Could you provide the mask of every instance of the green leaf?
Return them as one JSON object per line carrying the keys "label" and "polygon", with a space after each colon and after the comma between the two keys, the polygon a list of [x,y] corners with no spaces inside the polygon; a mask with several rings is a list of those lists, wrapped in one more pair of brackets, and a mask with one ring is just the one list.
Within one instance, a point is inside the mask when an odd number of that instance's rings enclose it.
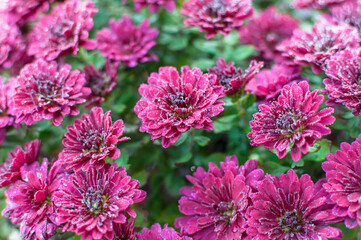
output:
{"label": "green leaf", "polygon": [[238,115],[230,115],[228,116],[227,116],[220,118],[215,121],[214,122],[214,132],[217,133],[218,133],[230,130],[231,129],[233,124],[232,123],[234,120],[238,118]]}
{"label": "green leaf", "polygon": [[139,172],[138,172],[132,175],[132,179],[133,178],[139,181],[140,182],[139,187],[140,187],[144,186],[147,182],[148,174],[146,171],[141,171]]}
{"label": "green leaf", "polygon": [[250,57],[253,53],[255,49],[252,45],[241,45],[235,49],[234,48],[228,49],[227,49],[225,58],[229,61],[239,61],[244,60]]}
{"label": "green leaf", "polygon": [[184,132],[186,133],[182,133],[178,140],[172,145],[177,146],[178,146],[185,142],[187,139],[189,135],[189,132]]}
{"label": "green leaf", "polygon": [[289,168],[281,165],[277,163],[271,161],[267,161],[261,166],[265,171],[267,173],[278,176],[290,169]]}
{"label": "green leaf", "polygon": [[128,153],[127,155],[126,151],[123,150],[121,153],[120,157],[115,161],[118,167],[122,166],[126,168],[127,170],[129,166],[128,162],[129,160]]}
{"label": "green leaf", "polygon": [[183,49],[188,46],[188,40],[186,36],[178,36],[176,37],[170,42],[169,47],[171,50],[175,50],[175,51]]}
{"label": "green leaf", "polygon": [[219,52],[218,47],[219,45],[217,41],[207,40],[195,40],[193,43],[196,48],[201,51],[206,53],[210,53],[215,54]]}
{"label": "green leaf", "polygon": [[188,152],[184,154],[179,158],[175,161],[174,165],[177,166],[181,165],[187,162],[192,158],[192,153],[190,152]]}
{"label": "green leaf", "polygon": [[212,67],[217,63],[213,60],[208,58],[201,58],[197,60],[192,63],[192,67],[197,67],[201,69],[202,71],[206,71],[208,68]]}
{"label": "green leaf", "polygon": [[79,235],[74,235],[73,240],[80,240],[81,238],[81,236]]}
{"label": "green leaf", "polygon": [[203,136],[196,136],[195,135],[194,140],[198,145],[204,147],[202,146],[206,146],[209,143],[211,139],[207,137]]}
{"label": "green leaf", "polygon": [[326,155],[331,152],[331,143],[329,140],[323,139],[315,144],[315,145],[309,148],[309,153],[303,157],[304,160],[321,161],[325,160],[326,159]]}

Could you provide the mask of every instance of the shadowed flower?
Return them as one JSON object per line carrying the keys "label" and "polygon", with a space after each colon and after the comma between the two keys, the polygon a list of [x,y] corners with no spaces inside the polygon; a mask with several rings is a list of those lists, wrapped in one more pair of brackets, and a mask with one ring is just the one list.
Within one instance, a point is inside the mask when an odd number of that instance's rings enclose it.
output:
{"label": "shadowed flower", "polygon": [[179,210],[187,216],[176,219],[175,226],[181,229],[181,233],[190,234],[195,240],[210,239],[218,240],[229,239],[244,239],[247,227],[246,210],[251,204],[249,196],[256,189],[259,182],[264,179],[264,174],[262,170],[257,168],[257,160],[249,160],[242,166],[238,166],[238,159],[234,156],[228,156],[224,161],[220,163],[221,167],[219,168],[212,162],[209,163],[209,169],[207,173],[202,167],[198,167],[197,171],[191,176],[187,175],[187,179],[194,185],[191,187],[182,187],[179,194],[183,195],[179,201]]}
{"label": "shadowed flower", "polygon": [[39,59],[33,63],[25,66],[21,71],[17,79],[14,96],[14,108],[17,118],[17,122],[24,122],[28,125],[32,125],[36,121],[40,121],[44,119],[52,119],[53,124],[57,126],[61,124],[63,120],[63,116],[68,114],[75,115],[79,115],[79,109],[74,105],[86,102],[85,97],[90,94],[90,89],[84,87],[85,81],[85,75],[78,70],[70,72],[71,66],[67,64],[61,66],[59,70],[56,61],[49,62]]}
{"label": "shadowed flower", "polygon": [[311,32],[308,32],[300,30],[295,30],[291,39],[283,42],[278,48],[280,51],[284,52],[284,56],[294,58],[294,62],[301,65],[305,65],[312,64],[312,69],[314,73],[319,74],[323,71],[325,66],[330,58],[338,52],[350,48],[357,48],[361,41],[357,29],[345,23],[337,25],[325,19],[322,19],[313,26]]}
{"label": "shadowed flower", "polygon": [[131,67],[135,67],[139,62],[156,61],[159,59],[156,55],[147,53],[156,44],[155,40],[158,35],[158,30],[154,28],[149,28],[149,20],[147,19],[142,22],[139,26],[135,26],[131,18],[124,15],[117,23],[114,18],[109,20],[109,28],[104,28],[96,32],[98,48],[102,55],[108,59],[121,62],[125,65]]}
{"label": "shadowed flower", "polygon": [[338,4],[345,2],[347,0],[294,0],[291,2],[291,6],[298,9],[309,8],[313,8],[317,9],[321,8],[325,8]]}
{"label": "shadowed flower", "polygon": [[249,219],[248,220],[249,227],[247,232],[252,239],[267,240],[282,240],[317,239],[321,240],[334,239],[340,239],[342,236],[342,230],[327,225],[339,222],[340,218],[335,217],[332,213],[332,206],[328,202],[328,196],[326,192],[322,187],[323,179],[314,184],[309,175],[305,174],[299,179],[292,169],[285,174],[281,174],[280,177],[269,175],[260,183],[258,188],[259,192],[252,194],[251,197],[253,204],[248,210]]}
{"label": "shadowed flower", "polygon": [[30,165],[26,164],[21,167],[21,178],[23,179],[18,181],[7,190],[5,192],[7,207],[2,211],[2,215],[11,220],[13,224],[20,223],[20,233],[23,239],[30,240],[47,240],[54,234],[57,228],[55,221],[56,213],[56,209],[53,202],[53,194],[59,187],[60,182],[65,173],[60,164],[54,164],[48,173],[48,161],[45,157],[41,166],[40,166],[39,162],[35,162]]}
{"label": "shadowed flower", "polygon": [[138,233],[136,234],[137,240],[192,240],[192,237],[182,236],[173,229],[166,224],[164,226],[162,230],[160,223],[157,223],[152,225],[150,229],[147,228],[143,228],[142,233]]}
{"label": "shadowed flower", "polygon": [[105,73],[102,68],[97,70],[93,65],[84,66],[84,70],[85,74],[86,82],[85,86],[91,89],[91,94],[87,98],[88,102],[85,104],[85,108],[89,108],[92,106],[100,106],[100,104],[104,102],[106,95],[110,94],[116,85],[118,69],[119,67],[119,63],[112,63],[107,59],[105,66]]}
{"label": "shadowed flower", "polygon": [[176,0],[134,0],[134,7],[135,11],[139,11],[144,7],[149,6],[149,10],[153,13],[159,12],[158,11],[159,7],[162,6],[168,11],[173,11],[176,7]]}
{"label": "shadowed flower", "polygon": [[30,164],[38,160],[40,147],[42,142],[39,140],[35,140],[30,142],[25,143],[23,150],[18,144],[14,150],[9,152],[9,156],[8,157],[3,164],[0,165],[0,187],[5,187],[15,182],[16,181],[21,179],[21,175],[20,168],[25,164]]}
{"label": "shadowed flower", "polygon": [[76,172],[81,170],[86,171],[92,166],[96,169],[102,168],[105,164],[106,157],[113,159],[117,159],[120,155],[120,151],[116,145],[119,142],[131,139],[127,137],[119,138],[123,133],[123,120],[117,120],[113,125],[112,123],[110,110],[104,114],[103,109],[99,107],[95,107],[91,109],[90,114],[83,114],[80,119],[75,119],[74,124],[67,127],[68,131],[65,135],[63,140],[63,144],[65,148],[59,155],[59,160],[65,165],[67,169],[71,169]]}
{"label": "shadowed flower", "polygon": [[281,54],[276,48],[281,42],[287,39],[291,38],[293,30],[298,29],[298,24],[297,20],[292,17],[288,14],[278,13],[275,8],[276,7],[272,6],[261,12],[257,17],[253,17],[246,26],[240,29],[239,34],[241,43],[250,44],[254,45],[261,53],[262,57],[269,60],[281,61],[284,59]]}
{"label": "shadowed flower", "polygon": [[253,13],[253,8],[251,7],[252,1],[250,0],[190,0],[184,3],[183,7],[181,10],[181,14],[185,15],[186,19],[184,20],[184,24],[188,26],[200,26],[200,32],[206,32],[206,39],[209,39],[213,37],[218,33],[220,33],[224,35],[228,35],[232,29],[238,30],[243,24],[243,19],[250,17]]}
{"label": "shadowed flower", "polygon": [[327,157],[327,161],[322,164],[322,167],[326,174],[327,183],[323,184],[324,189],[330,194],[330,198],[336,206],[333,209],[333,213],[337,216],[342,217],[345,221],[346,227],[353,228],[361,224],[361,190],[360,186],[361,180],[361,160],[360,156],[361,148],[361,135],[351,144],[344,142],[341,145],[341,150],[336,151],[335,154],[328,153]]}
{"label": "shadowed flower", "polygon": [[88,1],[72,0],[68,0],[63,3],[60,3],[52,9],[52,11],[49,15],[43,16],[35,26],[29,36],[29,41],[28,54],[33,55],[37,58],[43,58],[48,61],[53,60],[60,56],[70,53],[76,55],[80,46],[90,49],[96,48],[95,41],[88,40],[89,32],[93,26],[92,16],[98,11],[94,7],[93,3]]}
{"label": "shadowed flower", "polygon": [[338,104],[343,104],[349,109],[353,109],[353,114],[356,116],[360,115],[361,111],[361,85],[360,81],[361,75],[361,49],[353,51],[346,50],[332,57],[327,66],[326,74],[328,77],[323,82],[326,88],[321,91],[328,94],[328,99],[325,104],[329,106],[334,106]]}
{"label": "shadowed flower", "polygon": [[305,81],[299,82],[301,83],[284,86],[282,92],[277,101],[275,101],[269,106],[262,104],[259,107],[260,112],[253,114],[254,120],[250,121],[251,131],[247,136],[254,139],[250,142],[252,146],[261,145],[269,149],[276,149],[278,158],[284,158],[287,153],[287,148],[293,143],[291,150],[291,156],[294,161],[300,160],[301,156],[301,152],[307,155],[309,147],[314,145],[317,139],[321,139],[323,135],[327,135],[331,133],[331,129],[325,126],[334,123],[335,119],[331,114],[335,111],[331,108],[325,108],[318,112],[319,106],[324,102],[324,95],[318,95],[319,90],[310,91],[309,84]]}
{"label": "shadowed flower", "polygon": [[341,4],[334,6],[333,5],[330,9],[331,14],[333,18],[340,22],[345,22],[359,29],[359,32],[361,32],[361,1],[359,0],[349,0]]}
{"label": "shadowed flower", "polygon": [[126,222],[122,224],[118,223],[113,223],[114,233],[115,233],[114,240],[135,240],[134,229],[134,218],[131,218],[129,222],[128,219]]}
{"label": "shadowed flower", "polygon": [[128,176],[124,167],[117,168],[115,163],[111,165],[107,164],[102,168],[97,171],[94,167],[90,167],[86,173],[82,172],[78,172],[63,180],[59,190],[54,195],[54,200],[55,204],[58,208],[58,215],[56,219],[59,224],[63,224],[62,232],[69,231],[75,232],[78,235],[82,235],[82,240],[114,239],[114,233],[113,224],[123,224],[127,222],[127,213],[131,218],[136,218],[136,213],[130,206],[135,203],[143,201],[147,195],[143,190],[138,190],[139,182]]}
{"label": "shadowed flower", "polygon": [[225,87],[225,94],[230,95],[237,93],[242,93],[249,81],[251,81],[263,66],[263,62],[251,61],[249,68],[242,74],[242,69],[240,68],[237,69],[234,65],[234,62],[229,62],[228,65],[223,58],[219,58],[217,62],[217,66],[212,68],[208,68],[208,73],[216,75],[216,84]]}
{"label": "shadowed flower", "polygon": [[187,131],[192,127],[200,129],[213,130],[213,124],[210,118],[215,116],[222,112],[224,102],[217,99],[224,96],[224,87],[213,85],[216,80],[214,75],[203,74],[201,70],[197,68],[190,69],[187,65],[181,68],[181,77],[175,67],[163,67],[159,68],[159,73],[152,73],[148,79],[148,84],[142,84],[139,88],[139,92],[142,97],[137,103],[134,109],[135,112],[142,121],[141,132],[147,132],[152,134],[151,140],[155,140],[163,137],[162,142],[162,146],[166,148],[175,143],[182,133]]}
{"label": "shadowed flower", "polygon": [[254,92],[260,100],[261,98],[263,104],[271,104],[275,100],[276,100],[281,93],[282,89],[285,85],[289,85],[298,81],[306,80],[308,79],[301,76],[302,69],[299,67],[285,64],[279,65],[275,64],[277,65],[273,65],[272,69],[265,69],[259,72],[254,79],[252,79],[246,87],[246,91]]}

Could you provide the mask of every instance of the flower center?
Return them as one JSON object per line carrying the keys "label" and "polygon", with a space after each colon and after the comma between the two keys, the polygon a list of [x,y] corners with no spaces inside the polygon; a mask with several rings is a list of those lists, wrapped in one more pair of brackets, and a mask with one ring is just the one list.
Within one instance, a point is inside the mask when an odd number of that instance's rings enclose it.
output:
{"label": "flower center", "polygon": [[304,117],[301,112],[300,114],[287,112],[276,120],[277,129],[278,133],[279,133],[285,137],[289,138],[293,136],[296,132],[303,132],[305,128],[304,129],[303,119]]}
{"label": "flower center", "polygon": [[[59,86],[52,81],[49,81],[49,80],[45,78],[46,79],[41,79],[37,81],[37,88],[38,90],[36,94],[38,96],[38,100],[41,101],[52,101],[56,98],[61,95],[60,91],[59,90]],[[41,78],[41,76],[37,76],[40,78]]]}
{"label": "flower center", "polygon": [[103,76],[99,76],[95,75],[94,76],[90,76],[88,80],[87,86],[91,88],[92,94],[92,95],[99,96],[103,95],[104,88],[105,89],[106,89],[110,82],[110,77],[104,74]]}
{"label": "flower center", "polygon": [[279,226],[281,226],[282,230],[283,231],[287,233],[288,232],[299,232],[302,230],[301,225],[302,227],[301,218],[299,214],[298,214],[296,209],[292,210],[294,211],[286,211],[282,216],[277,219],[278,221]]}
{"label": "flower center", "polygon": [[102,213],[106,210],[106,203],[109,198],[109,197],[105,195],[104,196],[102,191],[98,189],[94,189],[93,187],[90,187],[83,198],[83,202],[86,206],[87,207],[89,212],[93,215],[98,215]]}
{"label": "flower center", "polygon": [[186,93],[182,92],[179,92],[175,94],[168,94],[168,101],[170,104],[175,116],[183,118],[187,117],[192,111],[192,106],[190,106],[190,101],[189,97]]}
{"label": "flower center", "polygon": [[221,202],[218,204],[214,206],[215,210],[222,216],[228,217],[228,219],[231,219],[235,214],[236,206],[234,202],[235,201],[230,201],[232,202]]}
{"label": "flower center", "polygon": [[100,135],[99,131],[91,129],[86,130],[88,131],[83,132],[83,134],[82,135],[78,137],[78,141],[81,142],[84,148],[89,150],[94,149],[99,149],[100,146],[102,142],[101,133]]}

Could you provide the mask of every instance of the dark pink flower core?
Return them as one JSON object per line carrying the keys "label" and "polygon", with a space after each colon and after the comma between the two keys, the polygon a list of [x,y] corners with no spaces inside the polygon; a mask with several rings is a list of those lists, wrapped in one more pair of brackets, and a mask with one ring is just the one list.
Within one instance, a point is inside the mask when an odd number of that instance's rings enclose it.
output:
{"label": "dark pink flower core", "polygon": [[135,0],[134,3],[134,7],[135,11],[139,11],[144,7],[149,6],[149,10],[154,13],[156,13],[158,10],[160,6],[162,6],[168,11],[173,11],[176,7],[176,0]]}
{"label": "dark pink flower core", "polygon": [[90,94],[90,89],[84,87],[85,81],[85,75],[78,70],[70,72],[72,66],[65,64],[58,69],[56,61],[49,62],[39,59],[33,63],[25,66],[21,71],[18,77],[14,95],[14,108],[17,118],[17,122],[24,122],[28,125],[32,125],[35,121],[39,121],[45,119],[52,119],[53,124],[57,126],[61,124],[63,120],[63,116],[68,114],[75,115],[79,114],[79,109],[74,105],[86,102],[85,97]]}
{"label": "dark pink flower core", "polygon": [[249,68],[248,68],[243,75],[241,67],[237,69],[234,65],[234,62],[230,62],[228,65],[223,58],[219,58],[217,62],[217,66],[212,68],[208,68],[208,73],[216,75],[216,84],[225,87],[225,94],[230,95],[234,95],[232,94],[238,93],[242,94],[248,82],[252,80],[262,67],[264,62],[257,63],[256,61],[251,61]]}
{"label": "dark pink flower core", "polygon": [[67,126],[68,132],[63,140],[63,144],[65,148],[60,154],[59,160],[65,165],[67,169],[71,169],[76,172],[81,170],[86,171],[92,166],[98,169],[102,168],[104,166],[106,157],[113,159],[117,159],[120,155],[120,151],[117,147],[117,143],[123,141],[131,139],[127,137],[120,138],[123,133],[123,120],[117,120],[113,125],[112,123],[110,110],[104,114],[103,109],[99,107],[95,107],[91,109],[90,114],[83,114],[80,119],[76,119],[73,125]]}
{"label": "dark pink flower core", "polygon": [[257,160],[248,160],[243,167],[238,165],[238,159],[234,156],[229,156],[221,164],[220,169],[213,163],[209,163],[209,169],[207,173],[203,168],[199,167],[193,176],[187,176],[187,179],[195,186],[189,187],[182,187],[180,191],[181,195],[183,195],[179,201],[179,210],[187,216],[176,219],[175,226],[181,228],[181,232],[192,235],[194,240],[209,239],[221,240],[224,239],[244,239],[247,226],[246,211],[251,204],[249,197],[252,191],[256,189],[259,181],[264,178],[264,174],[262,170],[257,168]]}
{"label": "dark pink flower core", "polygon": [[335,110],[331,108],[325,108],[317,112],[324,99],[323,95],[318,95],[319,91],[315,90],[311,92],[309,88],[309,84],[305,81],[296,84],[288,85],[283,88],[282,92],[277,101],[275,101],[269,106],[263,104],[259,106],[260,112],[253,115],[255,119],[250,122],[252,132],[246,136],[254,139],[250,142],[252,146],[264,144],[264,147],[277,150],[277,156],[282,159],[287,153],[287,149],[292,142],[291,156],[294,161],[300,160],[301,156],[301,152],[307,155],[309,147],[314,145],[317,139],[321,139],[323,135],[327,135],[332,132],[326,125],[332,124],[336,119],[331,115]]}
{"label": "dark pink flower core", "polygon": [[338,239],[342,237],[342,231],[338,229],[327,225],[341,221],[341,220],[332,214],[332,205],[328,204],[327,199],[327,193],[322,189],[323,179],[314,184],[309,175],[305,174],[299,179],[292,169],[285,174],[281,174],[280,177],[268,175],[259,185],[258,190],[260,191],[251,195],[253,204],[248,210],[249,219],[248,220],[249,227],[247,232],[252,239],[267,240],[281,240],[318,239],[322,240],[333,239]]}
{"label": "dark pink flower core", "polygon": [[349,109],[353,109],[353,114],[356,116],[360,115],[361,111],[361,58],[361,50],[346,50],[338,54],[331,58],[327,66],[326,74],[328,77],[323,82],[326,88],[321,91],[328,94],[328,99],[325,104],[329,106],[334,106],[338,104],[343,104]]}
{"label": "dark pink flower core", "polygon": [[117,168],[115,163],[111,165],[107,163],[104,167],[97,171],[94,167],[90,167],[86,173],[82,172],[78,172],[70,176],[62,182],[59,190],[54,195],[55,204],[58,208],[58,215],[56,219],[59,224],[63,224],[63,231],[71,231],[82,236],[82,240],[103,239],[114,239],[114,233],[113,224],[123,224],[127,222],[127,213],[131,218],[136,218],[136,213],[130,206],[135,203],[143,201],[146,195],[144,191],[138,190],[139,182],[130,178],[127,174],[124,167]]}
{"label": "dark pink flower core", "polygon": [[326,174],[327,183],[323,184],[324,189],[329,193],[331,199],[335,205],[332,212],[337,216],[342,217],[345,221],[346,227],[353,228],[361,224],[361,159],[360,155],[361,151],[361,135],[351,144],[344,142],[341,145],[341,149],[332,154],[331,153],[327,155],[327,161],[322,164],[322,167]]}
{"label": "dark pink flower core", "polygon": [[124,15],[118,22],[113,19],[109,20],[109,28],[105,28],[96,32],[97,37],[98,49],[102,54],[102,55],[108,59],[121,62],[125,65],[131,67],[135,67],[140,62],[155,61],[159,60],[156,55],[147,53],[149,50],[156,45],[155,39],[158,35],[158,30],[154,28],[149,28],[149,20],[147,19],[142,22],[139,26],[135,26],[131,18]]}
{"label": "dark pink flower core", "polygon": [[30,34],[29,39],[30,44],[28,50],[28,55],[33,55],[37,58],[42,58],[48,61],[55,60],[58,56],[70,53],[76,56],[80,45],[88,49],[95,48],[95,42],[88,40],[88,33],[93,26],[92,16],[97,12],[92,2],[76,0],[68,0],[63,3],[60,3],[52,9],[52,11],[49,15],[43,16],[35,26]]}
{"label": "dark pink flower core", "polygon": [[142,233],[138,233],[136,234],[137,240],[192,240],[192,237],[182,236],[173,229],[166,224],[164,225],[163,230],[159,223],[157,223],[152,225],[150,229],[147,228],[143,228]]}
{"label": "dark pink flower core", "polygon": [[345,23],[337,25],[325,19],[323,19],[314,25],[311,32],[308,32],[300,30],[295,30],[291,39],[283,42],[278,48],[280,51],[284,52],[284,55],[288,57],[294,58],[294,62],[301,65],[305,65],[312,64],[312,69],[316,74],[320,74],[331,57],[340,51],[350,48],[357,48],[361,41],[357,29]]}
{"label": "dark pink flower core", "polygon": [[216,80],[214,75],[203,74],[200,69],[196,68],[190,69],[187,65],[181,69],[181,76],[175,67],[163,67],[159,68],[159,73],[152,73],[148,79],[148,84],[142,84],[139,88],[139,92],[142,97],[137,103],[134,109],[135,112],[142,121],[142,125],[140,131],[152,134],[152,140],[158,139],[163,137],[162,142],[163,147],[167,148],[179,138],[182,132],[186,132],[192,127],[200,129],[213,130],[213,125],[210,118],[217,115],[222,111],[224,102],[217,99],[224,96],[224,88],[221,86],[213,86]]}
{"label": "dark pink flower core", "polygon": [[252,15],[253,11],[251,4],[251,0],[190,0],[184,3],[181,13],[187,17],[184,21],[184,24],[191,26],[200,26],[200,32],[206,32],[206,38],[208,39],[214,37],[218,32],[224,35],[228,35],[232,29],[239,29],[243,24],[243,20],[248,17]]}

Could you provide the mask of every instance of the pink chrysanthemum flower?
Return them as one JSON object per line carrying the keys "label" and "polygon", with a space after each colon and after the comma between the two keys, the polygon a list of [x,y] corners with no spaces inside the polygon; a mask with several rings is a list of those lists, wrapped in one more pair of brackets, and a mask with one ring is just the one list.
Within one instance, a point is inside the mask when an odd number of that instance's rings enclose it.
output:
{"label": "pink chrysanthemum flower", "polygon": [[329,106],[334,106],[338,104],[343,104],[349,109],[353,109],[353,114],[356,116],[360,115],[361,111],[361,85],[359,84],[359,80],[361,76],[361,50],[357,50],[353,51],[349,50],[346,50],[332,57],[327,66],[326,74],[328,77],[323,82],[326,88],[321,91],[328,94],[328,99],[325,104]]}
{"label": "pink chrysanthemum flower", "polygon": [[92,16],[98,11],[94,7],[93,3],[88,1],[72,0],[68,0],[63,3],[60,3],[52,9],[52,11],[49,15],[43,16],[35,26],[29,36],[29,41],[28,54],[33,55],[37,58],[43,58],[48,61],[53,60],[62,55],[70,53],[76,55],[80,46],[90,49],[95,48],[95,41],[88,40],[89,32],[93,26]]}
{"label": "pink chrysanthemum flower", "polygon": [[16,23],[17,24],[21,26],[25,24],[29,21],[34,20],[39,12],[43,11],[47,11],[49,8],[49,3],[55,1],[53,0],[2,0],[3,2],[1,6],[0,7],[0,14],[6,14],[10,22]]}
{"label": "pink chrysanthemum flower", "polygon": [[237,69],[234,65],[234,62],[229,62],[228,65],[223,58],[219,58],[217,62],[217,66],[212,68],[208,68],[208,73],[216,75],[216,84],[225,87],[225,94],[230,95],[237,93],[242,93],[249,81],[251,81],[263,66],[263,62],[251,61],[249,68],[243,74],[241,68]]}
{"label": "pink chrysanthemum flower", "polygon": [[317,239],[321,240],[334,239],[338,239],[342,237],[342,231],[336,228],[328,226],[341,220],[332,214],[332,206],[328,202],[328,196],[326,191],[322,187],[323,179],[314,184],[309,175],[305,174],[299,179],[295,172],[291,169],[285,174],[282,173],[280,177],[268,175],[260,184],[258,188],[259,192],[252,194],[251,197],[253,204],[248,210],[249,219],[248,220],[249,227],[247,232],[252,239],[267,240],[282,240]]}
{"label": "pink chrysanthemum flower", "polygon": [[0,165],[0,188],[8,186],[16,181],[21,179],[21,175],[20,168],[25,164],[30,164],[38,160],[40,147],[42,142],[39,140],[35,140],[24,144],[24,149],[18,145],[14,150],[9,152],[9,156],[8,157],[3,164]]}
{"label": "pink chrysanthemum flower", "polygon": [[57,126],[61,124],[63,120],[63,116],[68,114],[75,115],[79,115],[79,109],[74,105],[86,102],[85,97],[90,94],[90,89],[84,87],[85,82],[85,78],[84,74],[77,70],[71,72],[71,66],[67,64],[61,66],[59,70],[56,61],[49,62],[39,59],[33,63],[25,66],[21,71],[17,79],[17,84],[14,95],[14,108],[17,118],[17,122],[24,122],[28,125],[32,125],[35,121],[39,121],[45,119],[52,119],[53,124]]}
{"label": "pink chrysanthemum flower", "polygon": [[48,174],[48,161],[45,157],[41,166],[40,166],[39,162],[35,162],[30,165],[26,164],[21,167],[21,178],[23,179],[18,181],[7,190],[5,192],[7,207],[2,211],[2,215],[12,220],[12,223],[20,223],[20,233],[23,239],[32,240],[45,240],[50,238],[55,233],[57,226],[54,221],[57,213],[53,201],[53,193],[58,189],[61,179],[65,172],[59,164],[54,164]]}
{"label": "pink chrysanthemum flower", "polygon": [[330,194],[330,199],[335,203],[335,207],[333,209],[333,214],[342,218],[345,219],[345,223],[348,228],[353,228],[361,224],[361,190],[360,186],[361,180],[361,160],[360,156],[361,148],[361,134],[356,140],[356,141],[351,144],[344,142],[341,145],[341,150],[337,150],[335,154],[328,153],[327,157],[327,161],[322,164],[322,167],[326,174],[327,183],[323,184],[324,189]]}
{"label": "pink chrysanthemum flower", "polygon": [[143,228],[142,233],[138,233],[136,234],[137,240],[192,240],[192,237],[182,236],[173,229],[166,224],[164,225],[163,230],[159,223],[157,223],[152,225],[150,229],[146,228]]}
{"label": "pink chrysanthemum flower", "polygon": [[291,38],[293,30],[298,29],[298,21],[292,17],[288,14],[279,13],[274,6],[272,6],[261,12],[257,17],[253,17],[246,26],[240,29],[239,34],[241,43],[250,44],[254,45],[261,53],[263,58],[270,60],[281,61],[285,58],[282,57],[280,52],[276,49],[279,44],[285,40]]}
{"label": "pink chrysanthemum flower", "polygon": [[357,48],[361,42],[361,38],[359,37],[357,29],[345,23],[337,25],[324,19],[314,25],[311,32],[308,32],[300,30],[295,30],[291,39],[283,42],[278,48],[279,50],[284,52],[284,55],[293,58],[295,63],[302,65],[312,64],[312,69],[316,74],[320,74],[323,70],[329,59],[338,52],[350,48]]}
{"label": "pink chrysanthemum flower", "polygon": [[331,129],[325,126],[334,123],[335,119],[331,114],[335,111],[331,108],[325,108],[318,112],[319,106],[324,102],[324,95],[318,95],[319,90],[310,91],[309,85],[305,80],[297,84],[288,85],[283,88],[282,92],[277,101],[275,101],[269,106],[263,104],[259,106],[260,112],[253,114],[254,120],[250,121],[252,132],[246,136],[254,139],[250,142],[252,146],[259,145],[264,145],[264,147],[277,150],[277,157],[284,158],[287,153],[287,148],[293,143],[291,150],[291,156],[294,161],[300,160],[301,156],[301,152],[307,155],[309,147],[314,145],[317,139],[321,139],[323,135],[327,135],[331,133]]}
{"label": "pink chrysanthemum flower", "polygon": [[197,68],[190,69],[187,65],[181,68],[181,77],[175,67],[163,67],[159,68],[159,73],[152,73],[148,79],[148,84],[142,84],[139,88],[139,92],[142,97],[137,103],[134,109],[135,112],[142,121],[141,132],[147,132],[152,134],[151,140],[155,140],[163,137],[162,144],[163,148],[168,148],[171,144],[175,143],[182,133],[187,131],[192,127],[200,129],[213,130],[213,124],[210,118],[215,116],[222,112],[224,102],[217,99],[224,96],[224,87],[213,85],[216,80],[214,75],[203,74],[201,70]]}
{"label": "pink chrysanthemum flower", "polygon": [[134,0],[134,7],[135,11],[139,11],[144,7],[149,6],[149,10],[153,13],[159,12],[158,11],[159,7],[162,6],[168,11],[173,11],[176,7],[176,0]]}
{"label": "pink chrysanthemum flower", "polygon": [[116,85],[119,63],[112,63],[107,59],[105,67],[105,73],[102,68],[97,70],[93,65],[84,66],[84,70],[85,74],[86,82],[85,86],[91,89],[91,94],[87,98],[88,102],[85,104],[85,108],[89,108],[92,106],[100,106],[100,104],[104,102],[106,95],[110,94]]}
{"label": "pink chrysanthemum flower", "polygon": [[108,59],[121,62],[125,65],[130,67],[134,67],[139,63],[137,62],[157,61],[158,57],[154,54],[147,53],[156,44],[155,40],[158,35],[158,30],[154,28],[149,28],[149,20],[147,19],[142,22],[139,26],[135,26],[131,18],[124,15],[117,23],[114,18],[109,20],[109,28],[105,28],[96,32],[98,48],[102,55]]}
{"label": "pink chrysanthemum flower", "polygon": [[209,163],[209,169],[207,173],[203,168],[199,167],[193,176],[187,176],[187,179],[195,186],[189,187],[182,187],[179,194],[183,195],[179,201],[179,209],[186,217],[177,218],[175,222],[175,226],[181,229],[181,233],[190,234],[195,240],[210,239],[218,240],[229,239],[244,239],[247,226],[246,211],[251,204],[249,196],[256,189],[259,182],[264,179],[264,174],[262,170],[257,168],[257,160],[249,160],[242,166],[238,166],[238,159],[234,156],[227,156],[225,161],[220,163],[221,167],[219,168],[212,162]]}
{"label": "pink chrysanthemum flower", "polygon": [[253,14],[253,8],[251,7],[252,1],[250,0],[190,0],[184,3],[181,13],[187,17],[184,21],[184,24],[188,26],[200,26],[200,32],[206,32],[206,39],[209,39],[213,37],[218,33],[220,33],[224,35],[228,35],[232,29],[238,30],[243,24],[243,20]]}
{"label": "pink chrysanthemum flower", "polygon": [[330,10],[332,17],[336,20],[340,22],[345,22],[359,29],[359,33],[361,30],[361,1],[359,0],[348,0],[342,4],[331,7]]}
{"label": "pink chrysanthemum flower", "polygon": [[81,170],[86,171],[92,166],[96,169],[102,168],[105,164],[106,157],[113,159],[117,159],[120,155],[120,151],[116,145],[119,142],[131,139],[127,137],[120,138],[123,133],[123,120],[117,120],[113,125],[112,123],[110,110],[104,114],[103,109],[99,107],[95,107],[91,109],[90,114],[83,114],[80,119],[75,119],[74,124],[67,127],[68,131],[65,135],[63,140],[63,144],[65,148],[60,154],[59,160],[65,165],[67,169],[71,169],[76,172]]}
{"label": "pink chrysanthemum flower", "polygon": [[114,223],[113,225],[114,233],[114,240],[135,240],[134,227],[134,218],[131,218],[129,222],[128,219],[126,222],[122,224],[118,223]]}
{"label": "pink chrysanthemum flower", "polygon": [[262,99],[262,103],[269,104],[273,101],[276,100],[281,93],[282,89],[285,85],[289,85],[298,81],[306,80],[308,79],[301,76],[302,69],[300,67],[284,64],[279,65],[275,64],[277,65],[273,65],[272,69],[265,69],[259,72],[254,79],[251,80],[246,87],[246,91],[254,92],[261,101]]}
{"label": "pink chrysanthemum flower", "polygon": [[70,231],[74,232],[78,235],[82,235],[82,240],[114,239],[114,233],[113,224],[119,223],[120,224],[126,223],[128,213],[132,218],[136,218],[136,213],[130,206],[135,203],[143,201],[146,196],[145,192],[138,189],[139,181],[130,178],[127,174],[124,167],[117,168],[115,163],[111,165],[107,164],[102,168],[97,171],[94,167],[90,167],[86,173],[82,172],[78,172],[70,176],[62,182],[59,190],[54,195],[54,201],[58,209],[58,215],[56,219],[59,224],[63,224],[63,231]]}
{"label": "pink chrysanthemum flower", "polygon": [[298,9],[309,8],[314,8],[316,9],[325,8],[338,4],[345,2],[347,0],[293,0],[293,2],[291,2],[291,6]]}

